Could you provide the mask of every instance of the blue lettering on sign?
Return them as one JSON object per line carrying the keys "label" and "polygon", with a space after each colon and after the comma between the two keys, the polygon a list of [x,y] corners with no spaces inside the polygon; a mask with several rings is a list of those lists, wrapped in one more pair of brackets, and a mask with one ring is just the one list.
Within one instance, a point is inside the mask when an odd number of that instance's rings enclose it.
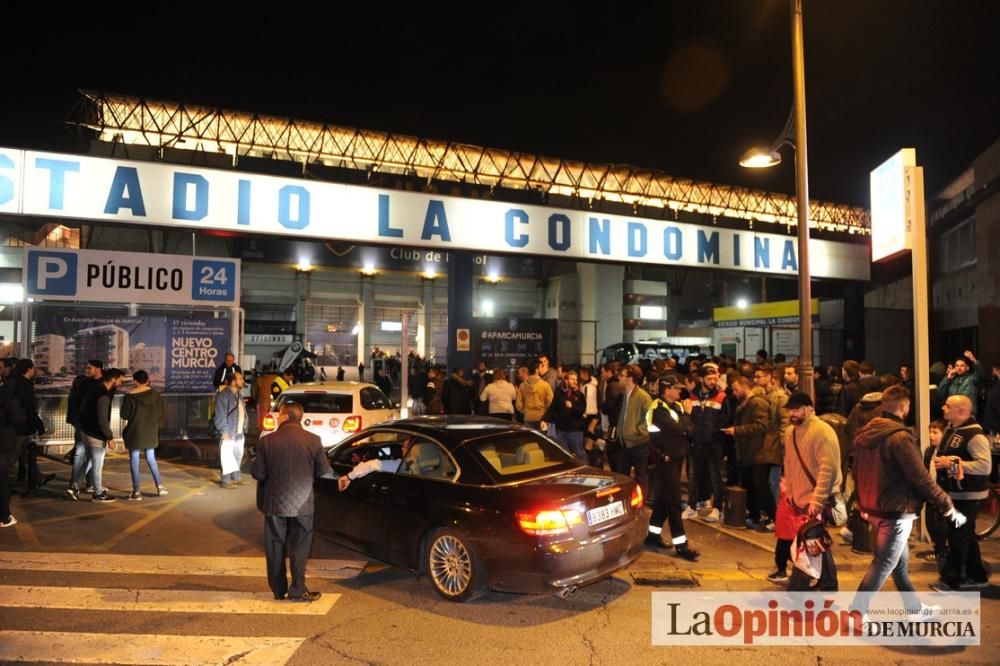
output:
{"label": "blue lettering on sign", "polygon": [[437,200],[429,200],[421,237],[422,240],[431,240],[431,235],[438,235],[442,241],[450,242],[451,239],[443,201]]}
{"label": "blue lettering on sign", "polygon": [[645,257],[647,250],[647,230],[644,224],[633,222],[628,222],[628,255],[631,257]]}
{"label": "blue lettering on sign", "polygon": [[[14,196],[14,181],[5,176],[0,175],[0,204],[9,202]],[[0,168],[4,168],[11,169],[15,167],[14,161],[6,155],[0,155]]]}
{"label": "blue lettering on sign", "polygon": [[599,253],[606,256],[610,254],[610,219],[588,218],[589,224],[589,254]]}
{"label": "blue lettering on sign", "polygon": [[[205,218],[208,212],[208,206],[209,184],[206,178],[200,175],[175,171],[173,189],[173,208],[172,215],[174,219],[196,221]],[[195,206],[193,210],[187,209],[187,196],[188,190],[193,185],[195,189]]]}
{"label": "blue lettering on sign", "polygon": [[697,259],[698,263],[705,263],[710,262],[717,265],[719,264],[719,233],[714,231],[708,237],[703,230],[698,230],[697,239]]}
{"label": "blue lettering on sign", "polygon": [[754,237],[755,255],[754,264],[755,268],[759,268],[770,269],[770,239],[766,238]]}
{"label": "blue lettering on sign", "polygon": [[61,160],[42,158],[36,158],[36,167],[40,169],[46,169],[50,170],[49,202],[48,207],[52,210],[60,210],[64,207],[65,172],[79,172],[81,163],[74,161]]}
{"label": "blue lettering on sign", "polygon": [[785,270],[789,269],[797,272],[798,270],[797,261],[794,242],[791,240],[785,240],[781,269]]}
{"label": "blue lettering on sign", "polygon": [[241,178],[238,182],[238,200],[237,225],[250,225],[251,181]]}
{"label": "blue lettering on sign", "polygon": [[[302,186],[288,185],[279,190],[279,223],[285,228],[298,230],[306,228],[310,222],[310,195],[308,190]],[[296,217],[291,217],[291,199],[294,195],[297,203]]]}
{"label": "blue lettering on sign", "polygon": [[104,212],[110,215],[117,215],[122,208],[128,208],[135,216],[145,216],[146,214],[142,193],[136,168],[119,166],[116,170],[110,189]]}
{"label": "blue lettering on sign", "polygon": [[681,259],[683,252],[683,247],[681,230],[675,226],[667,226],[664,230],[664,254],[666,259],[675,261]]}
{"label": "blue lettering on sign", "polygon": [[40,296],[74,296],[77,292],[77,278],[78,258],[75,253],[29,250],[26,285],[28,294]]}
{"label": "blue lettering on sign", "polygon": [[734,266],[740,266],[741,261],[740,256],[740,234],[733,234],[733,250]]}
{"label": "blue lettering on sign", "polygon": [[378,230],[379,236],[393,238],[399,238],[403,237],[403,229],[395,228],[390,227],[389,216],[389,195],[385,194],[378,194]]}
{"label": "blue lettering on sign", "polygon": [[[548,244],[553,250],[560,251],[565,251],[571,246],[571,229],[569,217],[561,213],[556,213],[549,216],[548,225]],[[556,239],[561,235],[561,240]],[[561,226],[561,234],[559,228]]]}
{"label": "blue lettering on sign", "polygon": [[526,211],[519,209],[509,209],[505,215],[505,239],[507,244],[511,247],[523,248],[528,245],[529,239],[528,234],[519,234],[515,236],[514,229],[515,222],[519,224],[528,224],[529,217]]}
{"label": "blue lettering on sign", "polygon": [[236,263],[231,261],[207,260],[198,259],[193,261],[192,268],[194,275],[192,282],[192,300],[199,301],[234,302],[236,275]]}

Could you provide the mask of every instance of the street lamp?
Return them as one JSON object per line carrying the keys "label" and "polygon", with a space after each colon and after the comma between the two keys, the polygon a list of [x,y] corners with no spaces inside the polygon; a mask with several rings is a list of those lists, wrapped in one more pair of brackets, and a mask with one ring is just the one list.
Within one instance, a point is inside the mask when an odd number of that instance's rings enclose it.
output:
{"label": "street lamp", "polygon": [[770,167],[781,163],[779,148],[791,146],[795,152],[798,254],[800,347],[799,364],[800,386],[810,397],[814,396],[811,303],[811,280],[808,256],[809,228],[809,211],[806,124],[805,76],[804,69],[804,42],[802,18],[802,0],[790,0],[791,13],[794,105],[783,132],[767,151],[755,150],[748,151],[740,161],[741,166],[752,168]]}

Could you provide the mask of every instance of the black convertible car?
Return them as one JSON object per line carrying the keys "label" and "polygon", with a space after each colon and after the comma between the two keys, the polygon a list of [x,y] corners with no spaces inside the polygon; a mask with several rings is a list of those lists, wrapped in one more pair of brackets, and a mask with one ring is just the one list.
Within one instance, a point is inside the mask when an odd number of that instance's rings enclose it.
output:
{"label": "black convertible car", "polygon": [[[468,601],[490,589],[511,592],[572,594],[576,587],[606,577],[635,560],[642,551],[647,529],[641,491],[631,478],[581,465],[573,456],[538,432],[506,422],[479,417],[423,417],[381,423],[351,437],[329,451],[333,474],[317,480],[315,526],[317,534],[392,565],[428,574],[436,591],[447,600]],[[382,469],[354,479],[343,493],[338,490],[338,479],[363,462]]]}

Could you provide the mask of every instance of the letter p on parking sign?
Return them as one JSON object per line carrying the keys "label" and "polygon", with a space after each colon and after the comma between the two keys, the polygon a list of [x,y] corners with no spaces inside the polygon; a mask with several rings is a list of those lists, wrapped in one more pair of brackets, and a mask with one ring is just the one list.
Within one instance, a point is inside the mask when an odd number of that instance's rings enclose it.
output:
{"label": "letter p on parking sign", "polygon": [[48,251],[28,250],[25,291],[27,296],[72,296],[77,294],[77,254]]}

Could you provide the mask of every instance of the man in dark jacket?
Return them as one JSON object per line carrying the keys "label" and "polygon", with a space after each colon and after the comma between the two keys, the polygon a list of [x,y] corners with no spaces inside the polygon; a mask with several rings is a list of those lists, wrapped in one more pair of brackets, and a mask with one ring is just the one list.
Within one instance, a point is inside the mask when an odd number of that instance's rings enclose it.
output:
{"label": "man in dark jacket", "polygon": [[837,397],[837,406],[836,411],[845,417],[849,416],[853,408],[863,395],[867,392],[860,382],[861,370],[860,364],[856,361],[852,360],[846,360],[842,366],[842,375],[844,383]]}
{"label": "man in dark jacket", "polygon": [[989,587],[989,573],[982,559],[978,539],[975,533],[975,525],[980,503],[988,497],[990,485],[989,478],[992,467],[990,442],[980,426],[973,417],[973,402],[965,395],[951,395],[946,399],[944,411],[948,427],[942,438],[938,455],[932,459],[937,473],[938,482],[949,495],[957,510],[969,518],[965,524],[953,520],[948,532],[948,553],[938,581],[932,584],[931,588],[940,591],[982,589]]}
{"label": "man in dark jacket", "polygon": [[12,459],[18,462],[17,479],[27,478],[27,490],[31,491],[40,485],[38,464],[33,451],[29,450],[36,434],[44,434],[45,427],[38,413],[37,401],[34,391],[35,366],[31,358],[18,359],[7,382],[7,387],[20,404],[25,414],[25,420],[22,424],[15,426],[16,437],[15,448]]}
{"label": "man in dark jacket", "polygon": [[654,472],[657,482],[657,491],[649,524],[646,545],[665,549],[670,547],[661,538],[663,522],[668,521],[673,545],[679,557],[692,561],[698,560],[700,553],[689,546],[681,514],[680,473],[683,463],[689,452],[689,434],[693,427],[679,400],[682,386],[680,379],[673,375],[668,375],[659,381],[659,397],[651,403],[647,418],[652,450],[655,461]]}
{"label": "man in dark jacket", "polygon": [[987,391],[985,403],[985,408],[983,413],[982,426],[988,435],[996,435],[1000,434],[1000,363],[995,363],[992,368],[991,372],[993,384]]}
{"label": "man in dark jacket", "polygon": [[[748,528],[755,529],[762,525],[769,526],[774,522],[776,507],[774,497],[770,490],[768,466],[755,464],[757,457],[763,448],[770,417],[770,406],[762,391],[753,385],[751,380],[740,375],[732,384],[733,394],[740,402],[734,414],[733,425],[722,431],[735,439],[737,458],[739,462],[742,487],[747,491],[747,502],[749,513],[746,523]],[[762,513],[766,522],[760,523]]]}
{"label": "man in dark jacket", "polygon": [[[79,424],[79,411],[84,397],[95,385],[99,384],[103,370],[103,361],[96,359],[88,361],[83,373],[74,378],[68,399],[66,420],[67,424],[72,425],[74,429],[74,448],[64,457],[75,468],[77,459],[81,460],[81,464],[86,464],[86,447],[82,442]],[[88,482],[93,481],[88,477]],[[70,477],[75,478],[75,474]]]}
{"label": "man in dark jacket", "polygon": [[605,441],[605,452],[610,468],[616,471],[621,454],[621,448],[617,440],[616,433],[612,432],[617,423],[622,401],[622,386],[618,375],[620,368],[616,362],[611,362],[603,365],[601,369],[601,375],[598,387],[598,397],[603,437]]}
{"label": "man in dark jacket", "polygon": [[699,487],[710,486],[714,499],[714,506],[705,518],[706,522],[718,522],[721,518],[720,510],[726,498],[725,485],[722,480],[724,460],[723,455],[725,436],[721,430],[731,424],[731,412],[728,407],[726,392],[718,385],[719,375],[718,370],[710,366],[702,369],[700,381],[696,381],[687,404],[693,427],[691,459],[688,466],[688,509],[683,513],[686,519],[698,517],[696,508],[700,498]]}
{"label": "man in dark jacket", "polygon": [[11,455],[14,450],[17,436],[15,431],[16,427],[24,423],[25,415],[19,401],[14,398],[4,385],[0,385],[0,527],[12,527],[18,522],[11,513],[9,503],[10,492],[8,474],[9,467],[13,461]]}
{"label": "man in dark jacket", "polygon": [[468,415],[472,413],[473,398],[471,389],[472,383],[464,377],[464,368],[454,368],[450,377],[444,383],[442,391],[442,400],[445,414]]}
{"label": "man in dark jacket", "polygon": [[[92,463],[92,472],[94,485],[93,502],[104,503],[113,502],[117,500],[108,494],[102,483],[102,473],[106,448],[112,444],[114,436],[110,426],[113,397],[116,390],[124,381],[124,376],[121,370],[113,368],[104,371],[101,382],[91,388],[81,403],[79,424],[81,431],[81,437],[87,448],[88,456]],[[72,500],[79,500],[79,489],[84,482],[82,464],[78,467],[74,465],[74,475],[67,493]]]}
{"label": "man in dark jacket", "polygon": [[[872,562],[858,589],[858,593],[877,593],[890,575],[909,609],[921,608],[919,600],[912,594],[915,590],[908,573],[909,550],[908,540],[913,524],[925,499],[955,523],[964,523],[965,517],[957,512],[951,500],[932,478],[922,463],[918,446],[911,432],[903,423],[910,406],[909,391],[898,384],[885,390],[881,397],[881,415],[872,419],[858,431],[855,439],[853,470],[857,491],[857,499],[863,518],[873,525],[877,531]],[[863,607],[867,609],[867,595],[862,595]]]}
{"label": "man in dark jacket", "polygon": [[555,439],[578,458],[582,465],[588,464],[583,435],[585,424],[586,399],[582,391],[578,388],[578,375],[574,370],[564,374],[565,384],[557,389],[553,399],[540,425],[544,432],[548,424],[554,424],[556,429]]}
{"label": "man in dark jacket", "polygon": [[[303,414],[301,405],[287,401],[281,408],[278,416],[279,426],[276,432],[260,440],[257,446],[257,456],[253,463],[252,474],[262,488],[258,508],[265,516],[265,542],[268,582],[276,600],[287,598],[291,601],[310,602],[319,598],[322,593],[308,590],[305,583],[305,570],[312,543],[314,512],[313,481],[329,472],[331,468],[319,437],[304,430],[301,425]],[[291,585],[289,585],[285,563],[287,556],[291,573]]]}
{"label": "man in dark jacket", "polygon": [[229,377],[235,372],[242,372],[241,367],[235,364],[235,355],[230,352],[224,355],[224,362],[216,369],[213,380],[213,385],[218,391],[229,385]]}

